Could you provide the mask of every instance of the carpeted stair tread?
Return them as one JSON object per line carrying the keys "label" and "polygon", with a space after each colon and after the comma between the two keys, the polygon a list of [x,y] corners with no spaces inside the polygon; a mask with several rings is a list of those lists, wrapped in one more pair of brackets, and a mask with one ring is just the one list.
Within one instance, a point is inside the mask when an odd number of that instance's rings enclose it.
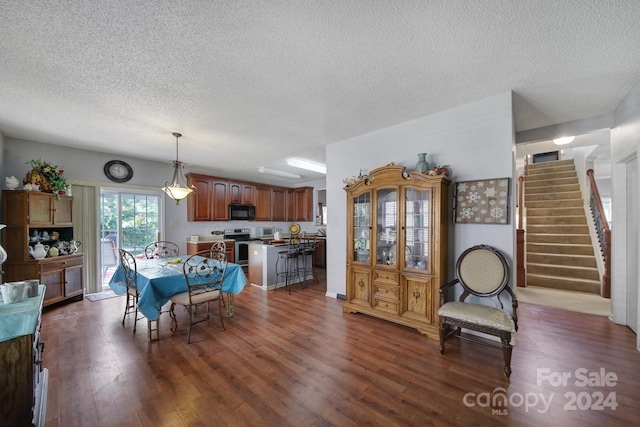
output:
{"label": "carpeted stair tread", "polygon": [[550,275],[527,273],[527,286],[535,286],[548,288],[569,290],[596,294],[600,294],[600,280],[581,280],[559,277]]}

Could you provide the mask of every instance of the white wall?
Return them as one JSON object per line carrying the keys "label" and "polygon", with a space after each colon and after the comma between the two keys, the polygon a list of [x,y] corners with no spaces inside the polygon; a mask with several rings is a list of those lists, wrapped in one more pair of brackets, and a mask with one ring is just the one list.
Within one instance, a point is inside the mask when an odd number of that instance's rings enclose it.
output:
{"label": "white wall", "polygon": [[[614,127],[611,132],[611,152],[612,174],[611,182],[612,190],[612,225],[612,283],[611,287],[612,313],[613,320],[617,323],[626,324],[627,314],[626,309],[627,303],[626,299],[627,273],[627,245],[638,245],[638,235],[630,235],[627,229],[627,220],[636,221],[636,230],[638,218],[627,218],[627,201],[626,162],[634,158],[637,163],[640,140],[640,83],[638,83],[624,99],[614,112]],[[636,200],[640,199],[640,195],[636,195]],[[637,345],[640,350],[640,339]]]}
{"label": "white wall", "polygon": [[[427,152],[429,164],[449,164],[452,171],[452,181],[461,181],[515,176],[515,140],[512,109],[512,92],[506,92],[482,100],[329,145],[327,149],[327,203],[329,207],[327,253],[327,296],[344,295],[346,291],[346,197],[344,190],[343,178],[357,176],[361,168],[369,170],[394,162],[413,170],[417,161],[417,153]],[[485,243],[500,249],[508,258],[512,266],[512,287],[515,282],[515,184],[512,179],[510,225],[460,224],[453,225],[451,211],[449,229],[449,267],[451,277],[455,260],[465,249],[476,244]]]}

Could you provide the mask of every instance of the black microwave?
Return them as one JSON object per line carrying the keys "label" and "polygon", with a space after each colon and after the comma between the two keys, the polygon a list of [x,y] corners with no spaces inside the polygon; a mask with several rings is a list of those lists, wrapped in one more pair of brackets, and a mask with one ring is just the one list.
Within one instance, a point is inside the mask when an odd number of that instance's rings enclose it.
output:
{"label": "black microwave", "polygon": [[229,220],[255,220],[255,206],[251,205],[229,205]]}

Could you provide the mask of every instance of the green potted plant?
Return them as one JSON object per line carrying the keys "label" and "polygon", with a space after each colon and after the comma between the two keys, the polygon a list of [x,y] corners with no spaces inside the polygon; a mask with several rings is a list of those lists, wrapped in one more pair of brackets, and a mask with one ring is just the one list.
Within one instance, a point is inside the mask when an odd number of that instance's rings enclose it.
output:
{"label": "green potted plant", "polygon": [[64,170],[60,169],[57,165],[52,165],[41,158],[28,161],[24,163],[28,165],[32,168],[26,175],[22,183],[39,185],[40,190],[44,192],[50,192],[62,195],[64,194],[70,185],[65,176],[64,175]]}

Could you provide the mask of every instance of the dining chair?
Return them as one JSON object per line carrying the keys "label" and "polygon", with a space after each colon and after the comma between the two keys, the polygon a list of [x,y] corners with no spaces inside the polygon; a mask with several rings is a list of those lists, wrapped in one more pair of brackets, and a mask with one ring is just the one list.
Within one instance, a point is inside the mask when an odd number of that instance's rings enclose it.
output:
{"label": "dining chair", "polygon": [[168,241],[157,241],[147,245],[144,250],[145,258],[149,259],[156,258],[166,258],[177,257],[179,254],[179,246],[175,243]]}
{"label": "dining chair", "polygon": [[[122,323],[123,327],[128,314],[134,313],[134,325],[133,332],[136,333],[137,321],[145,317],[142,315],[138,316],[138,308],[139,292],[137,284],[137,266],[135,256],[129,252],[123,249],[119,249],[118,251],[127,290],[126,297],[126,303]],[[155,321],[147,320],[148,337],[151,342],[159,339],[159,318]]]}
{"label": "dining chair", "polygon": [[[188,322],[187,343],[190,343],[192,325],[205,321],[210,318],[209,303],[217,300],[220,320],[223,331],[225,328],[222,308],[223,304],[222,285],[228,264],[225,250],[207,249],[190,256],[184,261],[183,272],[187,287],[187,291],[176,294],[171,297],[170,316],[172,320],[171,332],[177,331],[178,323],[174,309],[176,305],[182,305],[187,309],[189,318]],[[196,321],[197,308],[206,303],[206,316]]]}
{"label": "dining chair", "polygon": [[213,243],[210,249],[212,251],[221,252],[226,253],[226,243],[223,241],[217,241]]}
{"label": "dining chair", "polygon": [[122,323],[124,325],[126,317],[129,314],[134,313],[134,326],[133,331],[136,331],[138,316],[138,302],[139,294],[137,286],[137,267],[134,255],[123,249],[119,249],[120,264],[121,264],[127,291],[126,296],[126,303]]}

